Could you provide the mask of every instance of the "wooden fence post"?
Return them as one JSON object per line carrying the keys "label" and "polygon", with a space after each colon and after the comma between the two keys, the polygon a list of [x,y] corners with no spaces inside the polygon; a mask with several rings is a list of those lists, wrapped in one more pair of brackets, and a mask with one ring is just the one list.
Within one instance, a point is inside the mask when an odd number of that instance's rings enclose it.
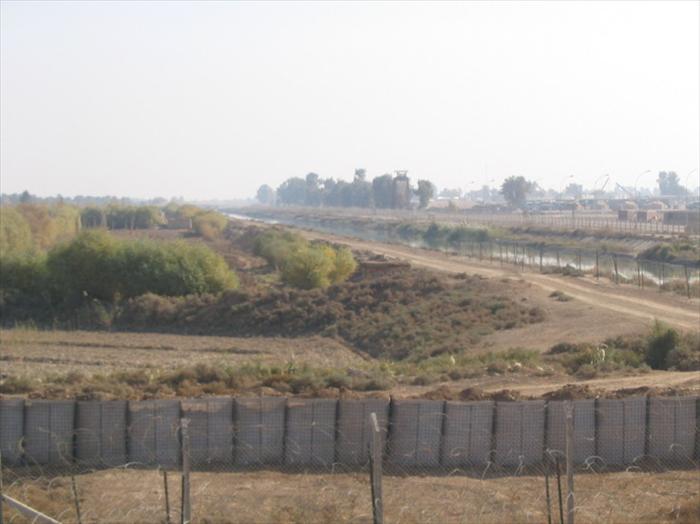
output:
{"label": "wooden fence post", "polygon": [[691,293],[690,288],[689,277],[688,268],[685,264],[684,267],[684,272],[686,284],[687,297],[691,299]]}
{"label": "wooden fence post", "polygon": [[595,259],[595,277],[597,281],[599,278],[599,253],[597,249],[596,248]]}
{"label": "wooden fence post", "polygon": [[79,498],[78,493],[75,477],[72,473],[71,475],[71,481],[72,491],[76,513],[77,523],[82,524],[82,518],[81,514]]}
{"label": "wooden fence post", "polygon": [[618,264],[617,257],[614,253],[612,257],[613,258],[613,262],[615,275],[615,283],[619,285],[619,279]]}
{"label": "wooden fence post", "polygon": [[189,423],[189,419],[181,418],[181,434],[182,442],[181,446],[182,452],[182,501],[181,524],[190,524],[191,520],[190,482],[190,446]]}
{"label": "wooden fence post", "polygon": [[573,413],[574,407],[572,401],[566,401],[564,406],[566,425],[566,463],[567,485],[567,524],[574,524],[574,512],[575,508],[574,489],[574,422]]}
{"label": "wooden fence post", "polygon": [[4,524],[3,503],[3,489],[2,466],[2,453],[0,450],[0,524]]}
{"label": "wooden fence post", "polygon": [[371,433],[370,446],[370,478],[372,499],[373,519],[373,524],[383,524],[383,506],[382,483],[382,461],[381,434],[377,419],[376,413],[372,412],[370,415],[370,429]]}
{"label": "wooden fence post", "polygon": [[170,508],[169,491],[168,484],[167,471],[163,470],[164,493],[165,503],[165,508],[166,518],[165,520],[166,524],[171,524],[170,513]]}

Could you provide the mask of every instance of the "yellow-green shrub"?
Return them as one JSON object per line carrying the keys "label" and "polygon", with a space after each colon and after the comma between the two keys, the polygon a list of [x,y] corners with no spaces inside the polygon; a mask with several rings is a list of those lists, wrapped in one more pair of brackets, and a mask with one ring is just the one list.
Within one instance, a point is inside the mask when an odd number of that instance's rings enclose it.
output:
{"label": "yellow-green shrub", "polygon": [[212,211],[210,212],[206,212],[195,215],[192,220],[193,228],[196,233],[206,239],[212,240],[220,236],[225,229],[228,223],[228,219],[223,215],[217,212]]}
{"label": "yellow-green shrub", "polygon": [[31,252],[33,247],[32,232],[28,222],[20,212],[15,207],[9,206],[0,206],[0,256],[7,256]]}

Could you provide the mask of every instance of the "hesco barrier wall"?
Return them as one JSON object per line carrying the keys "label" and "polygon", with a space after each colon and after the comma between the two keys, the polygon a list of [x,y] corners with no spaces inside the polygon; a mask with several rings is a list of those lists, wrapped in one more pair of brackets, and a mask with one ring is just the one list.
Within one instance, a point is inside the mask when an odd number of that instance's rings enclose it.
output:
{"label": "hesco barrier wall", "polygon": [[[0,400],[0,449],[4,466],[58,466],[111,467],[123,464],[168,468],[177,468],[181,460],[181,418],[189,418],[190,456],[194,469],[212,469],[264,467],[315,468],[357,467],[368,462],[369,413],[376,412],[384,440],[385,462],[388,468],[446,470],[493,465],[505,468],[517,468],[540,464],[547,455],[565,454],[565,410],[563,401],[475,402],[364,399],[350,400],[261,397],[131,401],[55,401],[8,399]],[[627,466],[649,460],[686,467],[700,458],[700,397],[635,398],[574,401],[574,461],[580,465]]]}

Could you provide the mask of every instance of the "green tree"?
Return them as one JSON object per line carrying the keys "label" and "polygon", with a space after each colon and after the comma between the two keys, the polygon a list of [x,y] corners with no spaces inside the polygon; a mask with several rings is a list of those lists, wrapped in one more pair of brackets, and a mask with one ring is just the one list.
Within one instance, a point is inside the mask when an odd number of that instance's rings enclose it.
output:
{"label": "green tree", "polygon": [[525,203],[528,193],[532,190],[533,186],[532,182],[527,181],[523,176],[511,176],[504,181],[501,188],[501,193],[509,204],[514,207],[522,207]]}
{"label": "green tree", "polygon": [[264,205],[271,206],[275,204],[276,196],[275,190],[270,186],[266,184],[262,184],[258,189],[256,197],[259,202]]}
{"label": "green tree", "polygon": [[286,180],[281,184],[277,190],[278,199],[282,204],[293,205],[304,205],[305,202],[306,190],[307,185],[305,180],[299,177],[295,177]]}
{"label": "green tree", "polygon": [[0,256],[7,256],[31,252],[34,246],[32,236],[32,231],[25,217],[13,206],[6,206],[0,206]]}
{"label": "green tree", "polygon": [[363,169],[356,169],[355,172],[351,190],[352,190],[351,205],[355,207],[367,208],[372,206],[372,186],[366,179],[366,171]]}
{"label": "green tree", "polygon": [[106,221],[105,214],[103,209],[98,207],[86,207],[81,211],[80,215],[80,219],[82,227],[87,228],[92,228],[103,227],[106,225]]}
{"label": "green tree", "polygon": [[372,184],[373,201],[376,207],[384,209],[388,209],[393,207],[393,177],[389,174],[385,174],[373,179]]}
{"label": "green tree", "polygon": [[422,209],[426,209],[431,199],[434,197],[435,191],[434,185],[428,180],[418,180],[417,185],[416,193],[419,198],[419,207]]}
{"label": "green tree", "polygon": [[304,204],[308,206],[320,206],[322,199],[322,195],[320,185],[320,178],[318,174],[314,173],[308,173],[305,178],[305,185]]}
{"label": "green tree", "polygon": [[663,171],[659,173],[657,181],[661,195],[670,196],[678,196],[686,194],[687,190],[680,183],[678,175],[673,171],[667,172]]}

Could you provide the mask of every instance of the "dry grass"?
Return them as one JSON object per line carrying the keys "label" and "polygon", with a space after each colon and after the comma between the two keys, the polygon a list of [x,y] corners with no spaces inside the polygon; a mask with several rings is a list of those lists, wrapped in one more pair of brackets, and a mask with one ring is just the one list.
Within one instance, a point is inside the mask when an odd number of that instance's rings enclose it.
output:
{"label": "dry grass", "polygon": [[0,331],[0,346],[3,372],[15,375],[31,374],[34,378],[56,373],[81,372],[86,374],[147,369],[173,370],[198,364],[223,365],[238,365],[242,363],[257,362],[263,364],[286,364],[291,361],[299,365],[307,364],[320,367],[359,366],[365,360],[346,346],[331,338],[317,336],[293,338],[265,337],[248,337],[244,338],[136,333],[121,333],[74,331],[48,331],[11,329]]}
{"label": "dry grass", "polygon": [[[288,474],[276,472],[248,472],[244,473],[194,473],[192,483],[194,523],[247,523],[294,524],[371,523],[370,493],[366,474]],[[384,480],[385,514],[387,523],[491,523],[546,522],[543,476],[507,477],[483,480],[470,477],[386,476]],[[581,474],[576,477],[577,523],[674,522],[688,524],[700,522],[697,512],[699,476],[695,470],[659,473],[624,472],[601,474]],[[77,477],[84,522],[164,522],[163,479],[157,471],[108,470]],[[17,481],[9,484],[8,493],[68,523],[75,521],[68,478],[58,478],[51,481]],[[180,476],[174,472],[170,477],[172,519],[178,517]]]}

